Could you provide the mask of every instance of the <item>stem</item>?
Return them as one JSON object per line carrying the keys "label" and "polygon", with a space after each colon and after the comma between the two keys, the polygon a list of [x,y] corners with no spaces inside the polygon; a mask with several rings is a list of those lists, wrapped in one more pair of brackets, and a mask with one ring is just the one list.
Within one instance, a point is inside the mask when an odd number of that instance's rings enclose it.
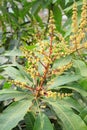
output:
{"label": "stem", "polygon": [[[46,64],[44,74],[42,78],[43,78],[40,84],[40,88],[42,88],[43,85],[45,80],[46,80],[46,77],[49,70],[49,65],[51,64],[47,63],[47,66]],[[50,37],[50,42],[49,55],[49,59],[52,53],[52,47],[53,35],[53,25],[52,27],[52,31]]]}
{"label": "stem", "polygon": [[31,87],[30,87],[27,85],[24,86],[24,87],[33,92],[35,89]]}
{"label": "stem", "polygon": [[41,80],[40,87],[41,89],[46,78],[47,72],[48,74],[49,67],[49,63],[48,63],[45,69],[44,74],[42,78],[44,79]]}
{"label": "stem", "polygon": [[47,67],[40,61],[39,61],[42,65],[45,69]]}

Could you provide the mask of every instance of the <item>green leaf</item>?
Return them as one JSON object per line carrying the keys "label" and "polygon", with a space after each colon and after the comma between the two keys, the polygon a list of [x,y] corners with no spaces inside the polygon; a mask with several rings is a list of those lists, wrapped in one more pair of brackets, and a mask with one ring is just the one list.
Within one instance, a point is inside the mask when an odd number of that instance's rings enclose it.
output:
{"label": "green leaf", "polygon": [[53,80],[54,81],[50,84],[52,85],[49,85],[48,89],[53,89],[59,86],[70,83],[71,82],[73,82],[78,80],[82,77],[81,76],[72,74],[73,75],[67,75],[59,76]]}
{"label": "green leaf", "polygon": [[6,74],[12,78],[13,79],[20,80],[18,81],[23,81],[24,83],[25,79],[24,81],[25,78],[18,69],[17,69],[13,67],[9,66],[5,68],[4,67],[5,73]]}
{"label": "green leaf", "polygon": [[84,120],[86,123],[87,125],[87,114],[84,119]]}
{"label": "green leaf", "polygon": [[54,69],[61,66],[61,67],[70,63],[71,61],[71,56],[66,56],[68,57],[60,58],[60,59],[55,61],[53,65],[53,69]]}
{"label": "green leaf", "polygon": [[[87,115],[87,105],[80,113],[81,118],[84,120]],[[87,122],[86,121],[86,123],[87,123]]]}
{"label": "green leaf", "polygon": [[87,91],[87,78],[83,78],[83,79],[79,81],[80,86],[85,90]]}
{"label": "green leaf", "polygon": [[66,6],[68,2],[69,4],[69,0],[65,0],[65,4]]}
{"label": "green leaf", "polygon": [[57,5],[54,5],[53,8],[53,13],[55,21],[56,27],[58,30],[59,32],[61,29],[62,17],[62,13],[60,9]]}
{"label": "green leaf", "polygon": [[0,80],[5,79],[1,74],[0,76]]}
{"label": "green leaf", "polygon": [[57,2],[59,0],[52,0],[52,2],[53,4]]}
{"label": "green leaf", "polygon": [[2,101],[10,99],[15,99],[16,101],[24,98],[29,97],[31,98],[32,97],[28,94],[30,93],[24,92],[23,92],[15,90],[7,89],[2,89],[4,90],[0,90],[0,101]]}
{"label": "green leaf", "polygon": [[79,60],[74,60],[73,66],[76,68],[76,71],[79,71],[77,72],[81,74],[81,76],[87,77],[87,67],[85,63],[83,61]]}
{"label": "green leaf", "polygon": [[71,110],[73,109],[68,108],[70,107],[64,104],[62,104],[56,101],[57,102],[53,102],[48,100],[48,102],[52,107],[53,111],[55,112],[57,117],[61,120],[63,128],[65,129],[63,130],[86,130],[87,128],[87,127],[83,120],[77,115]]}
{"label": "green leaf", "polygon": [[23,66],[22,66],[17,63],[15,63],[15,67],[16,65],[17,67],[21,73],[25,78],[24,77],[24,82],[25,80],[27,84],[28,83],[31,87],[32,85],[32,83],[33,81],[29,74],[24,71]]}
{"label": "green leaf", "polygon": [[[24,72],[23,67],[19,65],[20,66],[17,66],[21,68],[17,69],[13,67],[9,66],[5,68],[4,67],[5,73],[5,74],[11,77],[12,79],[17,80],[23,82],[29,83],[30,87],[32,84],[32,82],[30,77],[28,77],[30,76],[25,73],[27,72]],[[15,65],[15,64],[14,63],[14,65]]]}
{"label": "green leaf", "polygon": [[4,64],[9,61],[8,60],[6,57],[0,56],[0,65]]}
{"label": "green leaf", "polygon": [[81,104],[80,106],[80,103],[78,101],[71,97],[66,97],[62,99],[65,101],[63,102],[65,102],[70,106],[68,107],[72,108],[77,111],[79,112],[85,107]]}
{"label": "green leaf", "polygon": [[33,2],[32,9],[31,8],[31,13],[34,15],[38,10],[38,8],[39,10],[42,3],[42,1],[40,0],[41,1],[37,1]]}
{"label": "green leaf", "polygon": [[[67,12],[71,10],[73,6],[73,5],[70,6],[64,9],[65,12]],[[82,5],[82,1],[77,1],[76,4],[77,2],[77,6],[78,6]]]}
{"label": "green leaf", "polygon": [[5,82],[3,86],[3,89],[7,89],[11,87],[12,86],[11,83]]}
{"label": "green leaf", "polygon": [[26,126],[26,130],[33,130],[35,120],[34,116],[32,112],[28,112],[25,116],[25,118],[24,116]]}
{"label": "green leaf", "polygon": [[7,51],[2,55],[7,56],[23,56],[22,52],[18,49],[14,49],[14,50]]}
{"label": "green leaf", "polygon": [[24,47],[28,50],[32,50],[37,46],[33,45],[29,45],[31,46],[24,45]]}
{"label": "green leaf", "polygon": [[18,101],[13,103],[3,111],[3,112],[0,116],[0,130],[12,130],[12,128],[14,128],[18,123],[18,122],[22,120],[24,116],[27,112],[32,103],[31,101],[27,100],[21,100],[23,101]]}
{"label": "green leaf", "polygon": [[32,130],[53,130],[52,124],[51,123],[48,118],[45,114],[40,113],[36,119],[34,126],[34,129]]}
{"label": "green leaf", "polygon": [[87,92],[81,88],[82,87],[75,85],[77,86],[60,86],[52,88],[52,89],[59,90],[64,88],[67,89],[65,88],[73,90],[79,93],[83,96],[86,97],[87,96]]}

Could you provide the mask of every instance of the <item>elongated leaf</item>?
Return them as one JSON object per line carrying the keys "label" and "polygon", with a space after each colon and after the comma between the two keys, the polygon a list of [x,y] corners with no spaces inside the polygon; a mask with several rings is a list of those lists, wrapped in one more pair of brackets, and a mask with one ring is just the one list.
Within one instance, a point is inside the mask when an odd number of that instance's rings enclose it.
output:
{"label": "elongated leaf", "polygon": [[0,56],[0,65],[4,64],[9,61],[8,60],[6,57]]}
{"label": "elongated leaf", "polygon": [[18,80],[24,81],[24,77],[25,78],[18,69],[17,69],[13,67],[9,67],[11,66],[5,68],[5,73],[11,77],[12,78]]}
{"label": "elongated leaf", "polygon": [[21,73],[25,78],[24,80],[31,86],[32,86],[32,81],[33,83],[32,79],[29,74],[24,71],[22,66],[17,63],[15,63],[15,67],[16,65],[17,67]]}
{"label": "elongated leaf", "polygon": [[[71,10],[73,6],[73,5],[70,6],[64,9],[65,12],[67,12]],[[81,6],[82,5],[82,1],[77,1],[76,4],[77,2],[77,6]]]}
{"label": "elongated leaf", "polygon": [[45,114],[41,114],[41,112],[36,119],[34,126],[34,129],[32,130],[53,130],[52,124],[50,122],[48,118]]}
{"label": "elongated leaf", "polygon": [[56,5],[54,6],[53,7],[53,11],[55,22],[56,26],[59,32],[61,29],[62,18],[62,14],[60,8]]}
{"label": "elongated leaf", "polygon": [[42,1],[35,1],[32,6],[32,8],[31,13],[34,14],[35,14],[40,7],[42,3]]}
{"label": "elongated leaf", "polygon": [[66,56],[68,57],[60,58],[60,59],[55,61],[53,65],[53,69],[54,69],[61,66],[61,67],[65,65],[66,65],[71,62],[71,56]]}
{"label": "elongated leaf", "polygon": [[[84,121],[85,117],[86,119],[87,113],[87,106],[81,111],[80,115]],[[87,124],[87,119],[86,122]]]}
{"label": "elongated leaf", "polygon": [[25,116],[25,118],[24,116],[26,126],[26,130],[33,130],[35,120],[34,116],[32,112],[28,112]]}
{"label": "elongated leaf", "polygon": [[18,49],[13,49],[15,50],[10,51],[12,50],[5,52],[4,56],[23,56],[22,52]]}
{"label": "elongated leaf", "polygon": [[76,75],[62,75],[64,76],[60,76],[54,79],[54,80],[48,88],[49,89],[53,89],[59,86],[70,83],[71,82],[79,80],[81,77],[82,76]]}
{"label": "elongated leaf", "polygon": [[81,118],[72,111],[72,109],[70,109],[67,105],[63,104],[60,104],[60,103],[56,101],[57,102],[48,101],[51,106],[52,104],[52,107],[55,112],[57,117],[62,121],[64,130],[86,130],[87,128],[86,124],[85,124]]}
{"label": "elongated leaf", "polygon": [[57,3],[57,0],[52,0],[53,5],[56,1]]}
{"label": "elongated leaf", "polygon": [[12,130],[12,128],[13,128],[17,125],[19,121],[23,119],[24,115],[27,113],[27,109],[28,110],[32,103],[31,101],[27,100],[21,100],[23,101],[18,101],[11,104],[8,108],[4,110],[2,114],[0,116],[0,130]]}
{"label": "elongated leaf", "polygon": [[69,0],[67,0],[66,2],[65,0],[65,4],[66,6],[68,2],[69,4]]}
{"label": "elongated leaf", "polygon": [[[28,74],[27,75],[25,71],[24,71],[22,66],[15,63],[14,66],[16,65],[19,69],[17,69],[11,66],[9,66],[3,69],[5,69],[5,74],[6,74],[12,78],[13,79],[15,79],[22,82],[26,82],[29,83],[30,87],[32,85],[32,81],[30,80],[32,80]],[[13,65],[13,64],[12,63],[12,65]]]}
{"label": "elongated leaf", "polygon": [[80,103],[71,97],[66,97],[62,100],[64,100],[64,102],[66,102],[69,106],[70,107],[74,109],[79,112],[83,110],[82,109],[85,107],[82,105],[80,105]]}
{"label": "elongated leaf", "polygon": [[87,77],[87,66],[83,61],[79,60],[74,60],[74,68],[75,66],[76,70],[78,70],[78,71],[82,76]]}
{"label": "elongated leaf", "polygon": [[4,90],[0,90],[0,101],[2,101],[10,99],[15,99],[16,101],[27,97],[28,96],[29,96],[27,92],[23,92],[15,90],[7,89],[2,89]]}
{"label": "elongated leaf", "polygon": [[84,119],[84,120],[86,123],[87,125],[87,114]]}
{"label": "elongated leaf", "polygon": [[79,86],[60,86],[52,88],[58,90],[59,90],[63,88],[67,88],[75,91],[80,93],[81,95],[86,97],[87,96],[87,92],[84,90]]}

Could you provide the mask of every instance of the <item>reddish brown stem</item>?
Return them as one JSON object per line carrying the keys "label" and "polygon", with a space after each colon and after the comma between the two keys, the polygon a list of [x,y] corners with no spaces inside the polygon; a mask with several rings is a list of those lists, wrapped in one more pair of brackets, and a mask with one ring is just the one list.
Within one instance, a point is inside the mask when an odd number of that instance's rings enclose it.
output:
{"label": "reddish brown stem", "polygon": [[40,61],[39,61],[42,65],[45,69],[47,67]]}
{"label": "reddish brown stem", "polygon": [[27,85],[24,86],[24,87],[33,92],[35,89],[31,87],[30,87]]}
{"label": "reddish brown stem", "polygon": [[[46,64],[44,74],[42,78],[44,79],[41,80],[40,87],[41,89],[43,85],[43,84],[46,79],[46,76],[49,70],[49,65],[51,64],[47,63],[47,66]],[[52,26],[52,31],[50,37],[50,43],[49,54],[49,58],[51,56],[52,52],[52,47],[53,35],[53,28]]]}
{"label": "reddish brown stem", "polygon": [[42,78],[44,79],[41,80],[40,87],[41,89],[46,78],[47,72],[48,74],[49,65],[48,63],[45,69],[44,74]]}

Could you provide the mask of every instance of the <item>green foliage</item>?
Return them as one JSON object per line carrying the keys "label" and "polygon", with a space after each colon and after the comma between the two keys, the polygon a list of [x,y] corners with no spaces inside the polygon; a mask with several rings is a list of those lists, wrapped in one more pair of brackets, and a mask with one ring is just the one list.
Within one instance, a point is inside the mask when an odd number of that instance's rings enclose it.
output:
{"label": "green foliage", "polygon": [[34,126],[34,129],[32,130],[53,130],[52,124],[50,122],[48,118],[45,114],[40,113],[36,119]]}
{"label": "green foliage", "polygon": [[[58,118],[62,121],[63,125],[64,126],[62,126],[64,130],[70,129],[73,130],[80,130],[78,129],[86,130],[86,128],[87,128],[85,124],[79,116],[73,113],[72,109],[69,108],[69,105],[68,105],[63,102],[58,101],[56,102],[48,101],[51,106],[52,104],[52,107],[56,114]],[[81,122],[80,124],[78,123]]]}
{"label": "green foliage", "polygon": [[[6,130],[10,130],[17,125],[19,121],[23,119],[24,116],[27,112],[32,103],[31,102],[30,100],[20,100],[22,101],[18,101],[13,103],[8,107],[7,108],[7,109],[3,111],[3,112],[0,116],[0,124],[1,130],[4,130],[2,129]],[[22,109],[19,109],[20,108]],[[3,123],[4,122],[6,123]]]}
{"label": "green foliage", "polygon": [[32,112],[28,112],[25,116],[25,118],[24,116],[26,126],[26,130],[30,130],[28,129],[33,130],[35,119],[34,114]]}

